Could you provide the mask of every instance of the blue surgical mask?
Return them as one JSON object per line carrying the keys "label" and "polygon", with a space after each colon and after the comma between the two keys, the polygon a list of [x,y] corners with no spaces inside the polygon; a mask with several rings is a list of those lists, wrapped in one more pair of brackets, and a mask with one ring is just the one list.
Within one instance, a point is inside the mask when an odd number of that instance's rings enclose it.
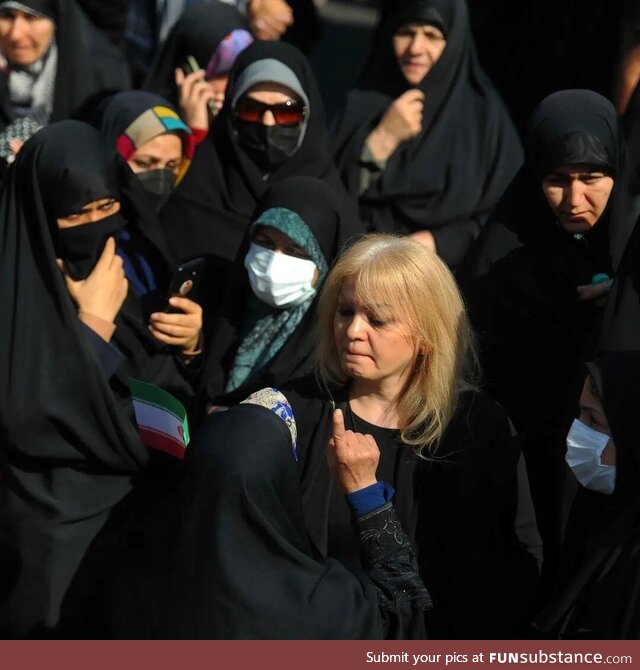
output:
{"label": "blue surgical mask", "polygon": [[579,483],[586,488],[604,494],[612,494],[615,488],[616,476],[616,467],[601,464],[601,456],[611,437],[591,428],[578,419],[573,422],[566,441],[567,449],[565,459]]}

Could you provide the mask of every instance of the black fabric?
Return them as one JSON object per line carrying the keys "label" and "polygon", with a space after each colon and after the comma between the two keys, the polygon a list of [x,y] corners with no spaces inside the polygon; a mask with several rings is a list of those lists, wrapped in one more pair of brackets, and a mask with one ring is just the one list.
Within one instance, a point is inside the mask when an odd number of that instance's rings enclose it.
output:
{"label": "black fabric", "polygon": [[[380,638],[390,634],[403,638],[420,630],[422,610],[426,605],[425,592],[417,577],[415,562],[394,578],[378,568],[401,554],[409,559],[410,550],[406,542],[390,551],[388,542],[369,552],[372,580],[362,573],[352,573],[335,560],[318,558],[305,529],[298,472],[292,449],[289,428],[277,415],[262,407],[243,405],[209,417],[196,441],[190,447],[182,470],[168,491],[165,482],[156,486],[157,499],[148,492],[131,507],[125,530],[92,548],[70,598],[71,612],[84,615],[67,621],[67,632],[87,636],[176,639],[241,639]],[[362,531],[372,534],[383,530],[370,519]],[[105,561],[111,564],[111,571],[102,570]],[[102,612],[94,603],[102,602]]]}
{"label": "black fabric", "polygon": [[[433,458],[419,460],[408,447],[397,447],[393,436],[352,416],[348,406],[348,390],[343,388],[329,390],[337,406],[345,412],[347,429],[373,433],[382,452],[377,476],[397,489],[393,504],[418,556],[421,574],[435,605],[426,625],[430,636],[435,638],[490,639],[524,636],[535,606],[538,570],[534,553],[539,549],[528,490],[519,486],[517,473],[520,450],[518,442],[512,437],[504,412],[494,403],[478,393],[462,394],[457,411]],[[331,436],[331,405],[329,392],[320,390],[314,378],[310,377],[285,386],[283,391],[292,404],[298,425],[298,449],[301,470],[304,514],[311,538],[321,554],[330,555],[330,547],[348,565],[357,566],[360,560],[354,542],[337,547],[350,521],[346,501],[334,488],[326,463],[327,442]],[[531,534],[527,545],[520,537],[526,527]]]}
{"label": "black fabric", "polygon": [[431,0],[420,2],[387,2],[371,50],[371,54],[356,86],[349,94],[344,112],[335,137],[336,163],[350,193],[357,197],[360,189],[360,159],[365,141],[392,102],[411,87],[404,78],[393,53],[392,34],[399,20],[417,19],[432,10],[442,17],[447,44],[440,58],[418,87],[425,95],[423,130],[418,137],[402,144],[388,160],[383,174],[360,197],[360,212],[366,227],[371,230],[406,233],[427,229],[434,234],[439,253],[450,266],[458,265],[486,219],[522,163],[521,145],[504,105],[478,63],[468,21],[465,0]]}
{"label": "black fabric", "polygon": [[[588,7],[580,0],[522,0],[516,3],[509,0],[468,0],[473,30],[481,63],[507,104],[519,130],[525,130],[528,119],[540,100],[555,91],[572,88],[587,88],[611,98],[620,46],[620,20],[624,2],[611,3],[607,0],[590,0]],[[585,50],[596,44],[598,56],[595,60],[584,58]]]}
{"label": "black fabric", "polygon": [[[0,193],[0,237],[1,301],[7,311],[0,324],[1,358],[0,421],[2,425],[0,532],[21,563],[20,573],[0,603],[0,627],[7,636],[44,635],[44,629],[55,624],[63,594],[88,544],[104,523],[111,508],[131,489],[131,478],[149,459],[128,416],[120,408],[83,336],[82,327],[56,264],[56,221],[49,211],[51,191],[60,183],[49,179],[52,172],[64,173],[69,166],[63,162],[65,152],[79,146],[77,142],[82,135],[81,125],[71,122],[46,128],[28,142],[7,174]],[[78,169],[95,166],[96,156],[86,160]]]}
{"label": "black fabric", "polygon": [[79,0],[79,4],[93,24],[106,35],[109,39],[121,52],[126,53],[125,33],[126,27],[128,0],[111,0],[107,3],[102,2],[102,0]]}
{"label": "black fabric", "polygon": [[[574,90],[555,93],[541,103],[530,120],[527,144],[527,161],[479,238],[460,279],[469,304],[470,316],[480,339],[481,358],[488,393],[503,404],[519,432],[526,433],[524,448],[548,567],[552,572],[562,527],[558,514],[564,474],[564,441],[574,409],[568,405],[580,381],[575,377],[595,345],[595,334],[603,312],[594,301],[579,302],[576,286],[590,284],[593,276],[601,272],[613,277],[622,255],[637,202],[630,196],[625,155],[613,106],[603,97],[591,91]],[[614,175],[615,184],[606,209],[594,228],[578,237],[566,233],[556,221],[542,191],[542,176],[548,168],[578,160]]]}
{"label": "black fabric", "polygon": [[[228,281],[226,294],[210,325],[211,340],[207,347],[207,363],[203,376],[207,398],[217,404],[232,404],[261,388],[269,386],[278,388],[284,383],[312,371],[315,339],[317,299],[311,305],[301,322],[289,337],[277,355],[260,370],[252,375],[233,394],[222,394],[238,346],[248,302],[252,293],[244,266],[244,261],[248,248],[248,239],[240,251]],[[269,188],[258,206],[254,220],[263,212],[274,207],[286,208],[298,214],[316,238],[328,267],[332,264],[339,252],[351,238],[354,232],[353,221],[341,210],[338,195],[328,184],[311,177],[290,177]]]}
{"label": "black fabric", "polygon": [[[50,122],[58,121],[87,113],[87,108],[93,104],[102,96],[111,92],[130,88],[130,76],[126,60],[101,32],[95,28],[74,0],[49,0],[45,5],[54,13],[56,26],[55,38],[58,50],[58,58],[53,107]],[[7,126],[12,119],[9,103],[6,72],[0,72],[0,130]],[[34,0],[25,0],[24,4],[37,10],[42,5]]]}
{"label": "black fabric", "polygon": [[[291,176],[306,176],[319,178],[337,190],[336,202],[348,212],[353,210],[353,216],[349,215],[357,227],[357,214],[340,181],[328,149],[323,102],[308,60],[294,47],[285,43],[261,41],[254,43],[240,54],[231,71],[224,105],[207,138],[198,148],[189,172],[163,210],[161,215],[168,242],[180,259],[209,253],[218,258],[223,268],[235,260],[248,225],[262,196],[269,187]],[[238,79],[248,66],[263,59],[275,59],[290,68],[298,79],[309,101],[309,118],[304,139],[298,151],[269,175],[265,175],[241,147],[236,132],[231,104]],[[221,285],[226,275],[224,268],[218,277]]]}
{"label": "black fabric", "polygon": [[234,30],[246,27],[244,19],[235,7],[215,0],[209,0],[188,7],[170,31],[143,84],[143,88],[161,95],[174,103],[178,103],[178,94],[175,82],[175,69],[181,67],[189,56],[193,56],[201,67],[205,70],[211,57],[224,37]]}
{"label": "black fabric", "polygon": [[637,639],[640,635],[640,582],[639,578],[640,544],[640,458],[637,435],[637,400],[640,394],[640,351],[612,352],[594,364],[600,375],[603,406],[612,431],[616,452],[616,486],[613,494],[609,496],[580,488],[572,508],[563,554],[558,591],[552,604],[536,619],[536,628],[541,635],[575,639]]}

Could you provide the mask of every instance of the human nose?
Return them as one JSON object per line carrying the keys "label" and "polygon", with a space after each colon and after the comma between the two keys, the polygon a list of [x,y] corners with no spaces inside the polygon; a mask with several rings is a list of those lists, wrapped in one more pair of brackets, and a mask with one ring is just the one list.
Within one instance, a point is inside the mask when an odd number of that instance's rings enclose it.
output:
{"label": "human nose", "polygon": [[584,200],[585,186],[580,180],[575,180],[568,185],[565,192],[565,200],[570,207],[576,207],[582,204]]}
{"label": "human nose", "polygon": [[415,34],[412,38],[410,43],[409,50],[412,55],[416,55],[421,53],[424,49],[425,44],[426,40],[425,36],[420,34]]}
{"label": "human nose", "polygon": [[266,110],[264,113],[262,120],[263,125],[268,126],[274,126],[276,125],[276,121],[274,116],[271,110]]}
{"label": "human nose", "polygon": [[14,40],[18,40],[22,38],[25,34],[28,25],[26,21],[23,17],[18,16],[12,20],[11,25],[9,32],[9,37]]}
{"label": "human nose", "polygon": [[366,333],[366,323],[362,317],[358,314],[354,314],[347,328],[346,333],[348,339],[353,340],[359,339],[363,339]]}

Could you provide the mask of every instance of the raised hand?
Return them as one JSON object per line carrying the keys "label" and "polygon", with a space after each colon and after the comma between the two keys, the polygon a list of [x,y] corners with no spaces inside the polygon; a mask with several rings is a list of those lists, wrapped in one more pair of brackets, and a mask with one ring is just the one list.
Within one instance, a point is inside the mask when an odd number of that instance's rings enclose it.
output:
{"label": "raised hand", "polygon": [[372,435],[366,435],[345,430],[343,411],[338,409],[333,412],[332,427],[332,436],[328,444],[328,464],[333,476],[347,495],[376,483],[376,471],[380,456],[379,449]]}
{"label": "raised hand", "polygon": [[149,329],[154,337],[165,344],[180,347],[183,353],[188,355],[196,353],[199,346],[202,326],[202,308],[196,302],[184,297],[173,296],[168,302],[171,306],[182,311],[180,312],[158,312],[151,314]]}
{"label": "raised hand", "polygon": [[63,274],[68,293],[76,304],[79,311],[96,316],[105,321],[112,323],[119,312],[126,298],[128,289],[128,282],[125,276],[122,258],[116,254],[116,244],[115,239],[111,237],[107,241],[104,249],[97,263],[89,275],[84,280],[75,280],[69,276],[61,259],[57,259],[57,264]]}
{"label": "raised hand", "polygon": [[370,134],[367,141],[372,152],[377,160],[386,160],[402,143],[418,136],[422,131],[423,112],[425,97],[423,92],[417,89],[410,89],[395,100],[388,108],[377,127]]}

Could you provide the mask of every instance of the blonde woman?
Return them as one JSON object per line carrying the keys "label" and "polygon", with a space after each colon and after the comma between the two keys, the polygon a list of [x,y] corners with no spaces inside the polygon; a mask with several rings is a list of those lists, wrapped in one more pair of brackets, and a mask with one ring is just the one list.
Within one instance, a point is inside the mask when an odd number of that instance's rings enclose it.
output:
{"label": "blonde woman", "polygon": [[[422,575],[434,601],[434,613],[428,624],[431,637],[498,638],[524,635],[534,606],[539,543],[519,447],[501,408],[473,388],[469,372],[473,358],[472,335],[456,283],[444,262],[413,239],[382,235],[364,236],[341,256],[327,278],[319,304],[318,368],[315,377],[295,381],[284,391],[296,415],[305,517],[313,540],[320,552],[358,566],[358,550],[352,538],[350,509],[366,508],[391,498],[419,556]],[[373,438],[381,453],[375,479],[348,504],[332,482],[326,461],[334,408],[342,410],[347,438],[353,444]]]}

